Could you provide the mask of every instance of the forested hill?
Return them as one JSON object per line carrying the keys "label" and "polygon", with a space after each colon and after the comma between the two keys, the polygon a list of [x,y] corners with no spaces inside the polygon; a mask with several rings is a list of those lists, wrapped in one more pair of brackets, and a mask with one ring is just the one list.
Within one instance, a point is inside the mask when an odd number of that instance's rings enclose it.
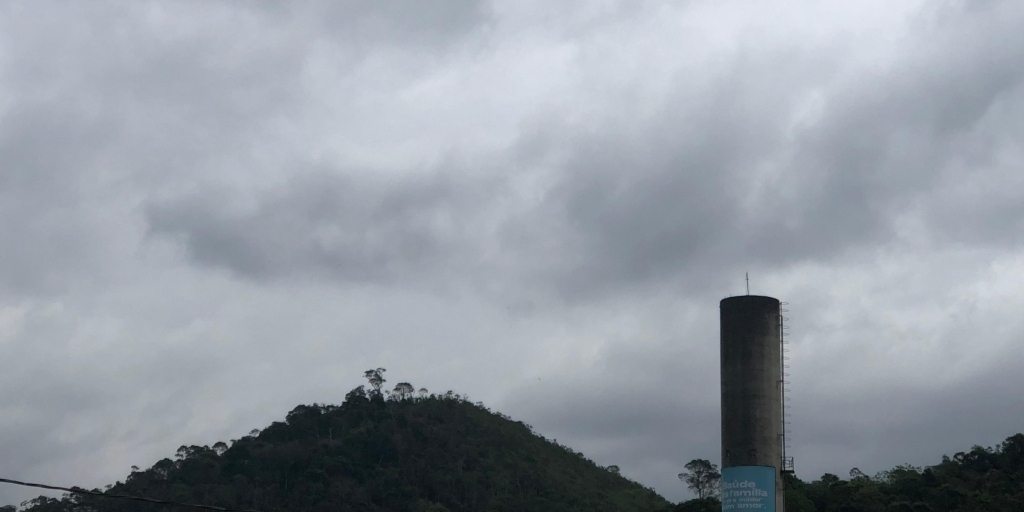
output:
{"label": "forested hill", "polygon": [[[316,512],[322,511],[467,512],[500,511],[651,511],[670,505],[652,490],[619,475],[615,469],[602,468],[579,453],[534,434],[529,426],[451,394],[415,396],[410,386],[385,397],[381,392],[365,392],[361,386],[349,393],[341,406],[318,405],[298,406],[283,421],[229,443],[179,448],[175,459],[163,459],[147,470],[134,470],[123,483],[114,484],[107,492],[241,509]],[[26,504],[31,512],[162,512],[196,510],[105,498],[74,495],[59,500],[41,497]]]}
{"label": "forested hill", "polygon": [[[904,465],[870,476],[855,468],[850,471],[848,480],[828,472],[817,480],[805,482],[791,475],[786,475],[785,512],[1024,512],[1024,434],[1017,433],[993,448],[975,446],[966,452],[959,452],[950,457],[944,456],[938,465],[923,467]],[[669,510],[673,512],[721,512],[721,505],[716,497],[683,502]],[[718,469],[707,460],[697,460],[702,468]]]}
{"label": "forested hill", "polygon": [[[722,507],[715,497],[671,505],[652,490],[619,475],[615,467],[602,468],[575,451],[535,434],[530,427],[451,393],[433,396],[402,382],[390,393],[379,391],[383,380],[378,371],[367,372],[374,390],[367,393],[362,386],[347,394],[341,406],[321,405],[297,406],[283,421],[229,443],[181,447],[173,459],[163,459],[147,470],[134,469],[125,481],[109,486],[108,493],[267,512],[303,511],[478,512],[614,511],[619,512],[717,512]],[[854,468],[848,480],[829,473],[811,482],[787,476],[786,512],[1024,512],[1024,434],[1015,434],[995,448],[974,447],[927,468],[900,466],[871,477]],[[23,512],[192,512],[196,509],[81,495],[66,495],[61,499],[41,497],[26,503]],[[0,507],[0,512],[13,512],[15,507]]]}
{"label": "forested hill", "polygon": [[849,479],[843,479],[836,475],[826,474],[811,483],[792,479],[787,483],[786,512],[1024,512],[1024,434],[1017,433],[992,449],[975,445],[970,451],[956,453],[952,457],[944,456],[939,464],[923,468],[905,465],[870,476],[855,468],[851,470]]}

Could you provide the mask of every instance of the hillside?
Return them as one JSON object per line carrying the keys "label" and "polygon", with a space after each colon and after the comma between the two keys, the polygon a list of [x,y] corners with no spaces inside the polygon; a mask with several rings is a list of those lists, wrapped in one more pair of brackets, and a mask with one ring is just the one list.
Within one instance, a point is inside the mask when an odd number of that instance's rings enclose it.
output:
{"label": "hillside", "polygon": [[958,452],[951,457],[943,456],[939,464],[922,468],[904,465],[870,476],[855,468],[851,470],[849,479],[843,479],[836,475],[827,474],[812,482],[803,482],[793,478],[787,485],[786,506],[787,512],[1018,512],[1024,511],[1024,434],[1018,433],[1008,438],[998,446],[989,448],[976,445],[966,452]]}
{"label": "hillside", "polygon": [[[376,511],[412,512],[529,511],[713,512],[721,509],[717,499],[693,500],[673,506],[652,491],[619,475],[614,468],[601,468],[579,453],[539,436],[530,427],[449,392],[442,395],[415,394],[409,384],[400,383],[392,394],[378,392],[383,380],[370,379],[377,389],[367,393],[362,386],[350,392],[340,406],[312,404],[296,407],[281,421],[229,443],[180,447],[174,459],[163,459],[147,470],[136,470],[107,490],[112,493],[267,512]],[[1024,434],[1015,434],[994,448],[976,446],[928,467],[899,466],[871,477],[854,468],[847,480],[828,473],[811,482],[788,476],[786,512],[923,512],[1024,511]],[[26,504],[25,512],[192,512],[196,509],[77,495],[56,499],[41,497]],[[14,507],[0,507],[0,512],[14,512]]]}
{"label": "hillside", "polygon": [[[283,421],[229,443],[180,448],[174,460],[164,458],[149,469],[134,471],[125,480],[112,486],[108,492],[234,508],[267,511],[409,511],[413,512],[550,511],[651,511],[669,504],[654,492],[588,460],[583,455],[533,433],[530,427],[451,394],[412,396],[411,386],[386,397],[381,393],[358,388],[349,393],[341,406],[320,405],[298,406]],[[36,498],[26,509],[33,512],[138,512],[188,509],[85,496],[75,496],[62,499]]]}
{"label": "hillside", "polygon": [[[904,465],[870,476],[855,468],[850,470],[848,479],[827,473],[817,480],[806,482],[792,476],[787,476],[785,504],[786,512],[1024,512],[1024,434],[1017,433],[995,447],[974,446],[968,452],[958,452],[951,457],[943,456],[939,464],[923,467]],[[674,512],[719,512],[722,506],[717,498],[686,501],[667,510]]]}

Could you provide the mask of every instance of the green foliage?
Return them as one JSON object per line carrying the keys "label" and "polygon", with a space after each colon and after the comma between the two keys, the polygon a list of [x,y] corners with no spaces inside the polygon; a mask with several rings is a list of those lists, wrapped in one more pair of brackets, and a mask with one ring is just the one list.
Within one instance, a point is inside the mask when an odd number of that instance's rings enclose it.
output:
{"label": "green foliage", "polygon": [[807,483],[793,477],[788,478],[786,496],[787,512],[933,512],[1024,511],[1024,435],[1016,434],[994,448],[975,446],[968,452],[959,452],[951,458],[944,456],[940,464],[925,468],[903,465],[870,477],[855,468],[850,471],[850,480],[843,480],[835,475],[825,474],[818,480]]}
{"label": "green foliage", "polygon": [[805,495],[806,484],[788,473],[784,475],[786,492],[784,498],[786,512],[816,512],[816,508],[814,502]]}
{"label": "green foliage", "polygon": [[[233,442],[212,446],[181,446],[173,459],[163,459],[147,470],[133,470],[124,482],[112,486],[109,492],[242,509],[315,512],[342,511],[446,512],[583,511],[651,511],[669,504],[653,491],[599,466],[573,450],[534,434],[529,426],[470,403],[455,394],[413,396],[412,386],[403,382],[386,399],[381,391],[383,368],[367,372],[372,388],[368,393],[362,386],[349,393],[343,405],[300,405],[290,412],[285,419]],[[27,512],[172,512],[185,509],[71,494],[61,499],[41,498],[25,504]]]}
{"label": "green foliage", "polygon": [[[431,394],[402,381],[391,391],[383,391],[383,367],[364,372],[371,389],[360,386],[347,394],[342,405],[299,405],[284,420],[228,443],[179,447],[173,459],[164,458],[145,471],[133,466],[126,480],[107,487],[107,492],[265,512],[344,512],[538,512],[555,511],[720,512],[722,503],[714,496],[720,476],[717,466],[703,459],[691,461],[680,476],[699,497],[673,506],[651,490],[621,476],[616,466],[601,468],[578,452],[535,434],[531,428],[455,393]],[[993,449],[976,446],[930,467],[899,466],[871,477],[854,467],[848,481],[829,473],[810,483],[786,474],[785,512],[937,512],[1024,511],[1024,434],[1015,434]],[[60,499],[41,497],[22,503],[23,512],[183,512],[188,509],[79,495],[66,495]],[[17,512],[14,507],[6,506],[0,512]]]}
{"label": "green foliage", "polygon": [[663,509],[660,512],[721,512],[722,508],[721,501],[717,498],[711,497],[695,499],[683,502],[674,506]]}
{"label": "green foliage", "polygon": [[691,461],[684,466],[686,471],[677,475],[688,487],[692,491],[697,495],[699,500],[716,496],[720,485],[721,475],[716,465],[705,459],[696,459]]}

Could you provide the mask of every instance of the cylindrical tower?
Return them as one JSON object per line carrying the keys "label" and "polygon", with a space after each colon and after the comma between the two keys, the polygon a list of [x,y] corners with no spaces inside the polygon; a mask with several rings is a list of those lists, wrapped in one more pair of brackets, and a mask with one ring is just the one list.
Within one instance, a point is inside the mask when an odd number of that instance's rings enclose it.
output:
{"label": "cylindrical tower", "polygon": [[782,452],[783,441],[780,318],[780,301],[771,297],[746,295],[723,299],[720,304],[722,487],[723,511],[751,508],[763,511],[783,511]]}

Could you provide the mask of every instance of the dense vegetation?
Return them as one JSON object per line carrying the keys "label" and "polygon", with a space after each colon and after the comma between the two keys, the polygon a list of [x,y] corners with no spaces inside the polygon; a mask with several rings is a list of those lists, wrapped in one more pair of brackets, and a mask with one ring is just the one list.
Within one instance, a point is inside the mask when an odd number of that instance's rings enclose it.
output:
{"label": "dense vegetation", "polygon": [[[381,393],[378,385],[368,393],[361,386],[348,394],[342,406],[314,405],[296,407],[285,420],[230,443],[180,448],[175,459],[163,459],[147,470],[134,470],[125,482],[114,485],[107,492],[226,507],[270,511],[410,511],[414,512],[549,511],[649,511],[670,505],[653,491],[587,459],[581,454],[533,433],[529,426],[490,411],[451,392],[441,395],[417,394],[404,382],[389,394]],[[60,500],[42,497],[25,504],[31,512],[166,512],[187,509],[71,494]]]}
{"label": "dense vegetation", "polygon": [[[900,466],[870,477],[856,468],[850,470],[850,479],[842,479],[836,475],[827,474],[812,482],[804,482],[794,477],[787,477],[786,512],[1024,512],[1024,434],[1015,434],[993,449],[975,445],[969,452],[956,453],[952,458],[944,456],[938,465],[927,467]],[[722,505],[715,497],[688,501],[667,509],[673,512],[719,512]],[[714,468],[708,461],[696,460],[687,465],[688,472],[680,475],[696,493],[700,480],[694,466],[699,462]]]}
{"label": "dense vegetation", "polygon": [[[617,467],[600,467],[573,450],[534,433],[530,427],[451,392],[435,395],[400,382],[392,391],[382,391],[384,369],[366,371],[371,390],[360,386],[349,393],[341,406],[315,404],[295,407],[284,420],[235,441],[207,446],[181,446],[174,460],[164,459],[145,471],[134,467],[126,480],[108,487],[106,492],[167,500],[266,511],[386,511],[403,512],[572,511],[719,512],[721,506],[716,496],[717,468],[707,460],[692,461],[680,477],[702,497],[673,506],[651,490],[620,476]],[[828,473],[811,483],[787,476],[786,512],[1024,512],[1024,435],[1016,434],[995,448],[975,447],[927,468],[900,466],[871,477],[854,468],[847,480]],[[59,499],[40,497],[22,504],[27,512],[185,512],[193,509],[71,494]],[[14,512],[14,507],[0,507],[0,512]]]}
{"label": "dense vegetation", "polygon": [[994,512],[1024,512],[1024,434],[1015,434],[993,449],[975,445],[970,451],[957,453],[952,458],[944,456],[938,465],[927,467],[899,466],[871,477],[854,468],[848,480],[840,479],[837,475],[825,474],[820,479],[807,483],[794,479],[789,482],[787,496],[787,512]]}

